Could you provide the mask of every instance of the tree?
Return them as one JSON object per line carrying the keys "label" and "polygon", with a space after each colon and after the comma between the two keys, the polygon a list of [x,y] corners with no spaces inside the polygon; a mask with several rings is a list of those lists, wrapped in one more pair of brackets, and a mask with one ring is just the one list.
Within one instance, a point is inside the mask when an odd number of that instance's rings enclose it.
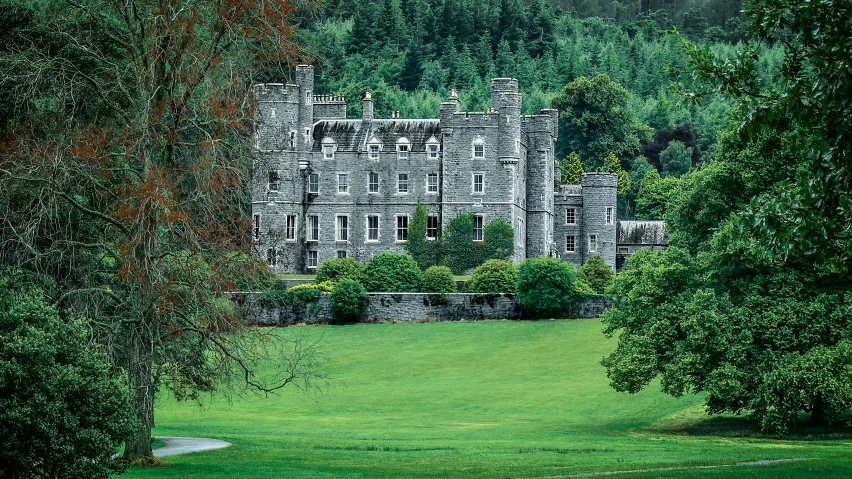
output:
{"label": "tree", "polygon": [[659,173],[655,170],[651,170],[646,173],[636,199],[636,209],[635,214],[636,218],[650,220],[660,220],[664,218],[670,201],[678,194],[679,179],[674,177],[660,178]]}
{"label": "tree", "polygon": [[462,213],[451,221],[444,230],[442,241],[442,262],[451,269],[454,274],[465,274],[466,271],[478,265],[477,256],[473,241],[474,225],[474,218],[472,214],[468,213]]}
{"label": "tree", "polygon": [[55,308],[46,302],[41,291],[25,285],[27,278],[20,272],[0,277],[0,401],[0,440],[4,446],[0,452],[0,476],[11,478],[108,478],[124,472],[126,465],[116,454],[122,442],[136,431],[135,415],[130,403],[130,397],[118,373],[92,343],[84,321],[79,320],[63,321]]}
{"label": "tree", "polygon": [[597,294],[603,294],[613,281],[615,275],[612,269],[603,259],[600,255],[593,255],[577,270],[577,279],[585,283]]}
{"label": "tree", "polygon": [[574,150],[570,154],[561,161],[561,184],[571,184],[576,185],[580,184],[582,176],[584,172],[583,165],[580,157]]}
{"label": "tree", "polygon": [[574,285],[576,278],[576,272],[572,264],[558,258],[541,257],[539,258],[528,258],[519,265],[518,272],[517,295],[526,313],[531,317],[558,317],[563,309],[571,304],[575,298]]}
{"label": "tree", "polygon": [[428,211],[424,205],[418,203],[416,207],[408,228],[408,239],[405,245],[405,250],[416,262],[423,271],[438,263],[439,245],[438,241],[427,239]]}
{"label": "tree", "polygon": [[620,195],[626,194],[631,188],[631,181],[629,175],[622,167],[619,159],[615,154],[611,153],[604,158],[603,166],[601,167],[601,171],[605,172],[616,173],[618,177],[617,193]]}
{"label": "tree", "polygon": [[660,154],[660,161],[662,169],[662,177],[679,177],[691,169],[692,161],[691,163],[693,149],[687,147],[681,142],[675,140],[669,143],[668,147]]}
{"label": "tree", "polygon": [[620,85],[610,80],[609,76],[601,74],[591,79],[584,77],[580,77],[568,84],[553,98],[552,107],[559,110],[559,136],[557,144],[557,155],[561,157],[566,156],[569,152],[576,151],[585,162],[586,169],[594,171],[601,166],[606,155],[612,153],[619,157],[628,158],[638,153],[641,141],[650,135],[650,128],[640,123],[629,106],[629,93]]}
{"label": "tree", "polygon": [[[159,386],[169,387],[179,399],[197,399],[200,393],[225,390],[236,378],[256,390],[269,391],[295,383],[307,388],[314,375],[311,348],[294,340],[248,328],[228,299],[228,293],[252,281],[253,274],[266,266],[233,252],[249,252],[246,193],[251,162],[252,81],[285,73],[300,54],[295,42],[295,7],[287,0],[247,3],[137,0],[133,2],[82,0],[35,12],[15,5],[25,21],[10,33],[4,49],[4,85],[18,97],[16,127],[4,130],[0,161],[0,262],[49,275],[57,281],[57,293],[50,298],[60,310],[85,314],[97,338],[108,348],[108,357],[125,372],[142,433],[127,440],[126,457],[150,457],[154,398]],[[265,348],[278,348],[284,363],[280,376],[264,379],[255,374],[256,359],[270,357]],[[30,109],[32,102],[51,106],[43,111]],[[245,75],[251,71],[262,71],[255,79]]]}
{"label": "tree", "polygon": [[491,259],[502,260],[508,260],[513,256],[515,239],[514,230],[509,222],[504,219],[498,219],[485,225],[483,231],[483,242],[478,244],[479,250],[478,259],[480,262]]}

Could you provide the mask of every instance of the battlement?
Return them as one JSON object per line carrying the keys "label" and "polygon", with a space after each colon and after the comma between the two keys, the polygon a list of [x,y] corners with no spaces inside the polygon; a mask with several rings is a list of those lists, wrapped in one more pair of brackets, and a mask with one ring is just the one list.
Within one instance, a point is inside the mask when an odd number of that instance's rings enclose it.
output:
{"label": "battlement", "polygon": [[345,96],[339,95],[334,95],[325,94],[321,95],[314,95],[313,100],[314,104],[345,104]]}
{"label": "battlement", "polygon": [[298,103],[299,99],[299,86],[292,84],[272,83],[254,84],[255,99],[258,103],[275,102]]}
{"label": "battlement", "polygon": [[491,90],[496,91],[514,93],[518,93],[519,89],[518,80],[513,78],[496,78],[491,80]]}
{"label": "battlement", "polygon": [[583,173],[581,177],[581,183],[582,187],[609,187],[616,188],[618,181],[618,175],[614,173],[602,172],[592,172],[590,173]]}

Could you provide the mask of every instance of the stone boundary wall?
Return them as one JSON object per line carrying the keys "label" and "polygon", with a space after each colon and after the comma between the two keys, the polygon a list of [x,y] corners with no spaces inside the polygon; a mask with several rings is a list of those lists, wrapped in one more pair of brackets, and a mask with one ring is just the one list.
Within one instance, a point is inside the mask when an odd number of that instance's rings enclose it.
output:
{"label": "stone boundary wall", "polygon": [[[369,323],[397,321],[401,322],[506,319],[523,319],[523,310],[517,298],[510,294],[500,294],[489,295],[462,293],[453,293],[442,295],[423,293],[368,293],[369,300],[363,322]],[[261,303],[259,293],[244,293],[241,300],[250,323],[262,326],[281,326],[302,323],[328,323],[333,321],[329,298],[325,294],[316,304],[307,305],[268,307]],[[612,304],[608,300],[600,298],[591,298],[579,309],[563,311],[562,318],[596,318]]]}

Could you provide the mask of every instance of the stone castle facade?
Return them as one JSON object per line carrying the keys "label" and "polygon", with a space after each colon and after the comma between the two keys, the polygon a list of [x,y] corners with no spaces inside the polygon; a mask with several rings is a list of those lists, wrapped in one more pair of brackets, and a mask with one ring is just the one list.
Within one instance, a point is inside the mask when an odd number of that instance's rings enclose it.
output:
{"label": "stone castle facade", "polygon": [[[558,129],[558,111],[546,108],[535,115],[522,115],[518,80],[499,78],[491,81],[491,112],[462,112],[455,92],[440,107],[440,119],[427,119],[375,118],[370,93],[365,93],[361,119],[347,119],[344,97],[313,94],[313,66],[298,65],[294,84],[256,84],[255,162],[253,172],[252,215],[255,252],[279,272],[312,273],[326,258],[351,257],[367,262],[376,252],[403,252],[410,218],[419,202],[429,210],[427,237],[437,237],[451,220],[465,211],[475,214],[474,241],[483,239],[483,226],[497,219],[506,219],[515,231],[514,262],[543,255],[558,256],[579,266],[596,253],[615,269],[619,256],[650,245],[634,244],[619,249],[617,242],[623,225],[616,218],[617,175],[609,173],[584,173],[581,185],[560,185],[560,170],[553,153]],[[638,229],[662,230],[662,226],[646,225]]]}

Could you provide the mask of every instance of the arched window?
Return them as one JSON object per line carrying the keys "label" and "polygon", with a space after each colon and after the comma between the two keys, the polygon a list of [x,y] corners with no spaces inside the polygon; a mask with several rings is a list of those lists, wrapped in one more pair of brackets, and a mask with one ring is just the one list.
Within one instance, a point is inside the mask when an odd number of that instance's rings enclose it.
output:
{"label": "arched window", "polygon": [[331,137],[326,137],[321,140],[323,155],[324,160],[333,160],[335,155],[336,147],[336,142]]}
{"label": "arched window", "polygon": [[408,159],[410,151],[410,142],[407,138],[402,137],[397,140],[396,147],[398,155],[398,159]]}
{"label": "arched window", "polygon": [[473,140],[472,146],[472,159],[485,159],[485,141],[482,137],[478,137]]}

